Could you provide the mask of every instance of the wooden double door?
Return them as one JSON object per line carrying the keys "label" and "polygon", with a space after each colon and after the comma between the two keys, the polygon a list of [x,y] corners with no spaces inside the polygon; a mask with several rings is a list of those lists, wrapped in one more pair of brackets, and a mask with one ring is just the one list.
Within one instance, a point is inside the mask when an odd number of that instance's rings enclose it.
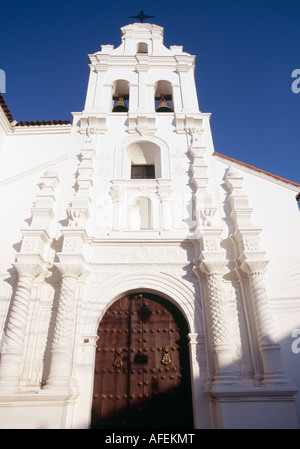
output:
{"label": "wooden double door", "polygon": [[125,296],[113,304],[105,314],[99,326],[96,353],[91,427],[96,428],[135,429],[133,428],[148,429],[162,428],[167,429],[193,429],[193,420],[189,356],[187,335],[188,329],[185,320],[177,308],[163,298],[147,293],[141,293]]}

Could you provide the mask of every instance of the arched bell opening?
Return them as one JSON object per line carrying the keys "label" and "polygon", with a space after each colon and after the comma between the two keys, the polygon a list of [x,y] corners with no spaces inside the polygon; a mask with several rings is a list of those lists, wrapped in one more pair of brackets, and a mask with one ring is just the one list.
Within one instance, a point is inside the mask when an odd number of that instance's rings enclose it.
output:
{"label": "arched bell opening", "polygon": [[112,94],[112,112],[117,113],[123,112],[127,113],[129,109],[129,85],[128,81],[124,80],[118,80],[113,83]]}
{"label": "arched bell opening", "polygon": [[144,42],[139,42],[137,45],[137,53],[141,54],[142,53],[147,54],[148,52],[148,44]]}
{"label": "arched bell opening", "polygon": [[127,294],[112,304],[103,317],[98,328],[98,337],[96,353],[91,428],[129,429],[142,428],[193,429],[193,415],[190,364],[188,341],[188,325],[180,310],[172,303],[163,297],[144,291]]}
{"label": "arched bell opening", "polygon": [[172,112],[174,111],[173,104],[173,93],[172,86],[170,82],[164,80],[160,80],[156,85],[155,88],[155,111],[158,113]]}

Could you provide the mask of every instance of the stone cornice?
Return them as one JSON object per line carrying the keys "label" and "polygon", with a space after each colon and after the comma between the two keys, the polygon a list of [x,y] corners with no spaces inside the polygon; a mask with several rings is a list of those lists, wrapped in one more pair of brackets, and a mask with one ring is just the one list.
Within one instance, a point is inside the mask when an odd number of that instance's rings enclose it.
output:
{"label": "stone cornice", "polygon": [[72,126],[71,124],[59,124],[57,125],[50,125],[30,126],[14,127],[14,134],[17,135],[30,135],[51,134],[71,134]]}
{"label": "stone cornice", "polygon": [[158,239],[155,236],[155,239],[149,238],[144,239],[140,237],[139,238],[135,237],[131,238],[127,236],[123,238],[112,238],[108,239],[107,237],[102,239],[103,238],[93,238],[87,239],[91,246],[143,246],[175,246],[188,245],[193,246],[193,241],[188,238],[184,239],[180,238],[168,238],[162,237]]}
{"label": "stone cornice", "polygon": [[105,70],[110,66],[118,66],[122,65],[122,67],[131,66],[135,66],[140,63],[148,65],[152,67],[170,67],[174,69],[180,68],[179,70],[187,71],[195,68],[195,56],[188,55],[184,55],[184,60],[179,62],[177,59],[179,55],[148,55],[147,60],[142,62],[137,55],[116,54],[106,55],[97,54],[89,55],[91,65],[91,69],[95,69],[100,71]]}

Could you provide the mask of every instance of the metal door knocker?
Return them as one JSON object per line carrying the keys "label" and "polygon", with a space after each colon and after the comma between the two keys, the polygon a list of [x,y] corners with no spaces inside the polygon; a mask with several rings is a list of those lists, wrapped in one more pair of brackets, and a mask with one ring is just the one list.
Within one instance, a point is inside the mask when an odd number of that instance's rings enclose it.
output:
{"label": "metal door knocker", "polygon": [[167,365],[172,362],[171,361],[170,354],[171,348],[168,346],[162,348],[162,356],[161,363],[165,365]]}
{"label": "metal door knocker", "polygon": [[118,368],[123,365],[122,354],[122,349],[120,348],[116,348],[115,351],[115,358],[113,364],[114,366]]}

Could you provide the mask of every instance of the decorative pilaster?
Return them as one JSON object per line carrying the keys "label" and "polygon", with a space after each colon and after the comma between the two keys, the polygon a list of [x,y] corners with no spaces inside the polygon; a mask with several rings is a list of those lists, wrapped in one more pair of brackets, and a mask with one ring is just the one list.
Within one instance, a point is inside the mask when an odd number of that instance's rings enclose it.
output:
{"label": "decorative pilaster", "polygon": [[210,326],[208,333],[210,337],[210,348],[213,355],[214,364],[213,384],[215,388],[218,385],[226,385],[238,382],[237,381],[234,370],[232,346],[230,339],[229,327],[223,284],[223,277],[226,263],[222,252],[207,253],[203,250],[200,259],[200,270],[206,274],[207,284],[207,289],[206,308],[208,315],[208,322]]}
{"label": "decorative pilaster", "polygon": [[24,345],[26,328],[27,324],[30,299],[33,282],[36,276],[42,272],[42,268],[39,259],[34,264],[33,260],[31,264],[23,263],[15,263],[14,266],[19,274],[18,282],[10,314],[6,333],[4,349],[1,356],[0,373],[0,392],[18,392],[19,386],[21,367],[23,356]]}
{"label": "decorative pilaster", "polygon": [[178,73],[181,87],[182,103],[182,110],[186,112],[186,111],[190,111],[192,109],[190,103],[190,97],[188,94],[189,90],[188,81],[188,74],[191,69],[191,67],[189,63],[185,57],[183,56],[177,56],[177,59],[178,63],[176,67],[176,72]]}
{"label": "decorative pilaster", "polygon": [[[75,188],[76,188],[76,192],[72,201],[71,207],[67,209],[67,212],[69,220],[69,227],[84,229],[87,221],[90,216],[90,212],[89,210],[91,201],[90,196],[90,190],[93,185],[93,179],[94,173],[93,160],[96,153],[95,149],[97,128],[97,120],[95,121],[92,117],[87,120],[84,140],[79,157],[80,159],[80,163],[77,172],[77,176]],[[85,123],[84,119],[80,120]]]}
{"label": "decorative pilaster", "polygon": [[80,155],[81,162],[79,166],[77,174],[76,187],[77,191],[72,202],[72,206],[68,210],[69,222],[69,226],[74,227],[84,228],[87,220],[90,215],[89,211],[90,203],[90,199],[89,195],[90,189],[93,185],[93,177],[94,173],[93,164],[93,159],[95,156],[95,150],[91,148],[82,148]]}
{"label": "decorative pilaster", "polygon": [[147,62],[148,56],[147,54],[144,58],[143,55],[137,55],[138,63],[136,66],[136,73],[137,71],[139,77],[138,86],[138,110],[141,111],[145,111],[147,108],[145,90],[146,92],[146,87],[147,73],[149,69],[149,66]]}
{"label": "decorative pilaster", "polygon": [[264,275],[267,262],[263,261],[253,261],[244,259],[245,255],[242,255],[241,260],[242,260],[241,269],[248,274],[253,299],[258,339],[259,347],[261,353],[264,373],[263,384],[282,383],[286,383],[287,379],[281,366],[280,346],[276,341],[274,334],[274,324],[271,310],[268,299],[265,283]]}
{"label": "decorative pilaster", "polygon": [[54,191],[58,183],[58,177],[56,172],[52,170],[48,170],[42,178],[42,184],[41,191],[37,196],[35,206],[31,210],[31,222],[28,228],[22,230],[23,236],[20,253],[16,257],[16,263],[13,264],[18,273],[18,281],[8,321],[3,352],[1,356],[0,373],[0,390],[2,393],[13,392],[18,392],[19,388],[26,330],[33,283],[36,277],[42,274],[46,275],[48,266],[46,260],[49,258],[50,246],[52,240],[49,234],[50,230],[51,222],[54,216],[54,204],[55,202]]}
{"label": "decorative pilaster", "polygon": [[57,390],[65,394],[74,393],[75,382],[72,378],[74,345],[73,339],[78,305],[78,279],[84,271],[85,262],[84,257],[84,252],[87,235],[86,231],[87,221],[90,216],[90,189],[93,185],[93,159],[95,156],[95,129],[90,126],[86,131],[86,134],[80,154],[80,164],[77,171],[76,192],[72,201],[71,206],[67,211],[69,220],[68,225],[62,229],[63,243],[61,253],[58,253],[59,263],[54,264],[61,274],[61,281],[60,294],[51,351],[51,357],[49,375],[44,390]]}
{"label": "decorative pilaster", "polygon": [[44,390],[56,390],[66,394],[74,394],[76,391],[76,382],[72,379],[74,344],[74,332],[78,307],[78,280],[84,271],[85,261],[83,256],[86,237],[85,229],[70,226],[62,230],[63,240],[62,252],[57,254],[59,259],[59,263],[54,264],[61,274],[61,281],[60,294],[52,344],[49,375]]}
{"label": "decorative pilaster", "polygon": [[166,180],[160,179],[158,181],[158,193],[160,198],[161,204],[161,214],[162,230],[170,230],[171,228],[171,198],[172,190],[170,180]]}
{"label": "decorative pilaster", "polygon": [[251,290],[258,340],[259,349],[261,354],[263,366],[263,385],[282,383],[288,382],[281,366],[280,347],[276,341],[274,324],[265,284],[265,272],[268,262],[265,258],[265,252],[261,250],[259,241],[260,237],[261,229],[252,225],[251,218],[252,210],[249,206],[248,199],[243,190],[243,177],[231,166],[227,172],[226,184],[230,192],[229,200],[232,210],[231,214],[235,227],[234,237],[239,251],[238,261],[241,270],[248,275]]}
{"label": "decorative pilaster", "polygon": [[206,150],[202,143],[202,136],[203,130],[196,128],[187,128],[186,130],[191,140],[189,151],[193,157],[192,172],[192,181],[196,189],[194,196],[194,209],[195,231],[196,238],[195,243],[197,246],[196,250],[197,258],[195,262],[196,267],[195,271],[201,283],[206,278],[207,288],[205,298],[208,328],[207,333],[210,340],[210,349],[213,356],[214,367],[213,368],[213,382],[212,389],[216,389],[225,385],[236,383],[237,380],[234,371],[232,348],[228,326],[228,322],[223,283],[223,276],[225,272],[226,262],[225,254],[220,245],[221,241],[222,228],[215,224],[215,214],[217,209],[214,203],[212,196],[208,190],[208,166],[204,158]]}
{"label": "decorative pilaster", "polygon": [[71,387],[71,380],[73,361],[73,341],[75,321],[77,306],[77,283],[78,277],[83,273],[83,259],[80,255],[68,256],[62,254],[58,255],[63,262],[55,264],[62,276],[59,303],[57,313],[51,352],[51,364],[48,378],[44,389],[56,389],[66,391]]}
{"label": "decorative pilaster", "polygon": [[122,230],[123,226],[123,205],[125,197],[126,190],[125,190],[124,186],[120,185],[118,182],[112,181],[112,186],[110,192],[110,194],[113,200],[113,229],[114,231],[118,231]]}
{"label": "decorative pilaster", "polygon": [[189,152],[193,158],[193,162],[191,167],[192,173],[192,182],[196,189],[194,196],[194,215],[193,217],[196,223],[196,230],[199,228],[213,225],[216,208],[212,197],[207,188],[209,179],[208,174],[208,165],[205,159],[206,148],[202,143],[202,138],[204,129],[195,127],[191,128],[186,128],[186,132],[190,137],[190,141]]}

